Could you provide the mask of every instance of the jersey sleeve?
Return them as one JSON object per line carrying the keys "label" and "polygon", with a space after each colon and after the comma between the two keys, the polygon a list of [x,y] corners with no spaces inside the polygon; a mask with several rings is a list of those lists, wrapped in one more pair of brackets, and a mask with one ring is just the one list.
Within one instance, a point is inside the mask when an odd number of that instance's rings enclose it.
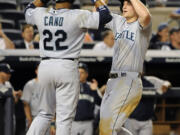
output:
{"label": "jersey sleeve", "polygon": [[23,101],[24,101],[28,103],[30,103],[32,94],[32,92],[30,88],[29,83],[28,83],[24,86],[23,93],[21,99]]}
{"label": "jersey sleeve", "polygon": [[116,23],[121,24],[122,24],[123,20],[123,17],[117,14],[111,13],[112,17],[112,20],[108,23],[105,25],[105,28],[111,29],[112,31],[116,31]]}
{"label": "jersey sleeve", "polygon": [[112,31],[113,26],[113,22],[115,19],[115,15],[112,13],[111,12],[112,17],[113,17],[111,21],[105,25],[105,28],[111,29]]}
{"label": "jersey sleeve", "polygon": [[83,11],[81,10],[80,14],[78,15],[79,25],[80,28],[91,29],[98,29],[99,27],[99,13],[97,12]]}
{"label": "jersey sleeve", "polygon": [[36,15],[40,14],[39,15],[41,14],[39,13],[38,12],[39,8],[37,8],[31,3],[26,7],[25,12],[25,19],[28,24],[30,24],[35,25],[36,19]]}
{"label": "jersey sleeve", "polygon": [[150,39],[152,35],[152,21],[150,21],[150,22],[146,27],[142,27],[140,23],[139,24],[139,20],[138,22],[140,31],[143,32],[144,35],[150,40]]}
{"label": "jersey sleeve", "polygon": [[99,106],[100,106],[102,98],[101,100],[101,98],[99,94],[98,95],[98,90],[96,91],[94,91],[94,99],[95,99],[94,103]]}
{"label": "jersey sleeve", "polygon": [[154,83],[154,85],[156,89],[159,94],[163,94],[162,88],[166,83],[168,81],[165,81],[156,77],[152,76],[148,76],[146,77],[148,81],[149,80],[153,85]]}

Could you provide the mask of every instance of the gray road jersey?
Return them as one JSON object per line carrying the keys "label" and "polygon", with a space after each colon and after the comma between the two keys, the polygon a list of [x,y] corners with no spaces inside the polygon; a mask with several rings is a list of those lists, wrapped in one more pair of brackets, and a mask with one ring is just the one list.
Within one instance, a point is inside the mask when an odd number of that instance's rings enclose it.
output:
{"label": "gray road jersey", "polygon": [[40,33],[40,56],[43,57],[65,58],[78,58],[80,53],[80,52],[83,42],[86,30],[87,29],[89,28],[94,29],[98,29],[99,25],[99,13],[97,12],[90,12],[86,10],[77,10],[63,9],[57,10],[44,8],[40,7],[42,8],[29,9],[27,10],[25,15],[27,23],[35,25],[37,25],[39,33]]}
{"label": "gray road jersey", "polygon": [[111,71],[123,71],[138,72],[142,72],[143,68],[143,64],[145,57],[146,52],[149,44],[150,37],[151,37],[152,26],[151,22],[146,28],[142,28],[139,23],[140,22],[136,21],[132,23],[127,23],[125,18],[119,15],[113,14],[112,13],[113,19],[113,20],[105,26],[108,28],[112,30],[115,36],[115,41],[113,57],[113,61]]}
{"label": "gray road jersey", "polygon": [[40,88],[38,87],[40,87],[38,82],[34,79],[33,79],[29,81],[25,84],[23,91],[23,94],[21,98],[21,100],[22,100],[28,103],[30,106],[32,116],[34,117],[38,114],[39,102],[39,92]]}

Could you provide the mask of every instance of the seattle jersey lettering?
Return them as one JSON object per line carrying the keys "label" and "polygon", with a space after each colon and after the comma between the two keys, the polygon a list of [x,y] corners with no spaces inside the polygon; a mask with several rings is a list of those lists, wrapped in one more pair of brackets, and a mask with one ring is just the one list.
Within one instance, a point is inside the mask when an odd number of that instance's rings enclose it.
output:
{"label": "seattle jersey lettering", "polygon": [[44,25],[47,26],[63,26],[64,17],[57,17],[49,16],[45,16],[44,19]]}
{"label": "seattle jersey lettering", "polygon": [[135,33],[131,32],[127,30],[125,30],[120,33],[116,33],[115,38],[115,40],[122,39],[127,39],[133,41],[135,41]]}

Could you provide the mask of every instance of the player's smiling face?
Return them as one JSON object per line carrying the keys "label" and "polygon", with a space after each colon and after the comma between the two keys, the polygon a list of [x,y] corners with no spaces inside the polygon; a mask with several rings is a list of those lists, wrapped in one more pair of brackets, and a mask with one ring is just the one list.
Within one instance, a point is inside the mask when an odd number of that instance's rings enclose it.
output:
{"label": "player's smiling face", "polygon": [[125,0],[123,6],[123,15],[126,19],[130,19],[136,17],[137,17],[137,15],[134,8],[131,3],[131,2]]}

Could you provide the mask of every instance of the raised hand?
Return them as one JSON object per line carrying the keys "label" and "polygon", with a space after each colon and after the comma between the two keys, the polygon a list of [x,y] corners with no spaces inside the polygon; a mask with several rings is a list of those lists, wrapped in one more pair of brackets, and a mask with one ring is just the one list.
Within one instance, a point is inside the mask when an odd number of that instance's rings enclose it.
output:
{"label": "raised hand", "polygon": [[98,83],[94,78],[91,83],[90,81],[90,86],[91,90],[97,90],[98,86]]}

